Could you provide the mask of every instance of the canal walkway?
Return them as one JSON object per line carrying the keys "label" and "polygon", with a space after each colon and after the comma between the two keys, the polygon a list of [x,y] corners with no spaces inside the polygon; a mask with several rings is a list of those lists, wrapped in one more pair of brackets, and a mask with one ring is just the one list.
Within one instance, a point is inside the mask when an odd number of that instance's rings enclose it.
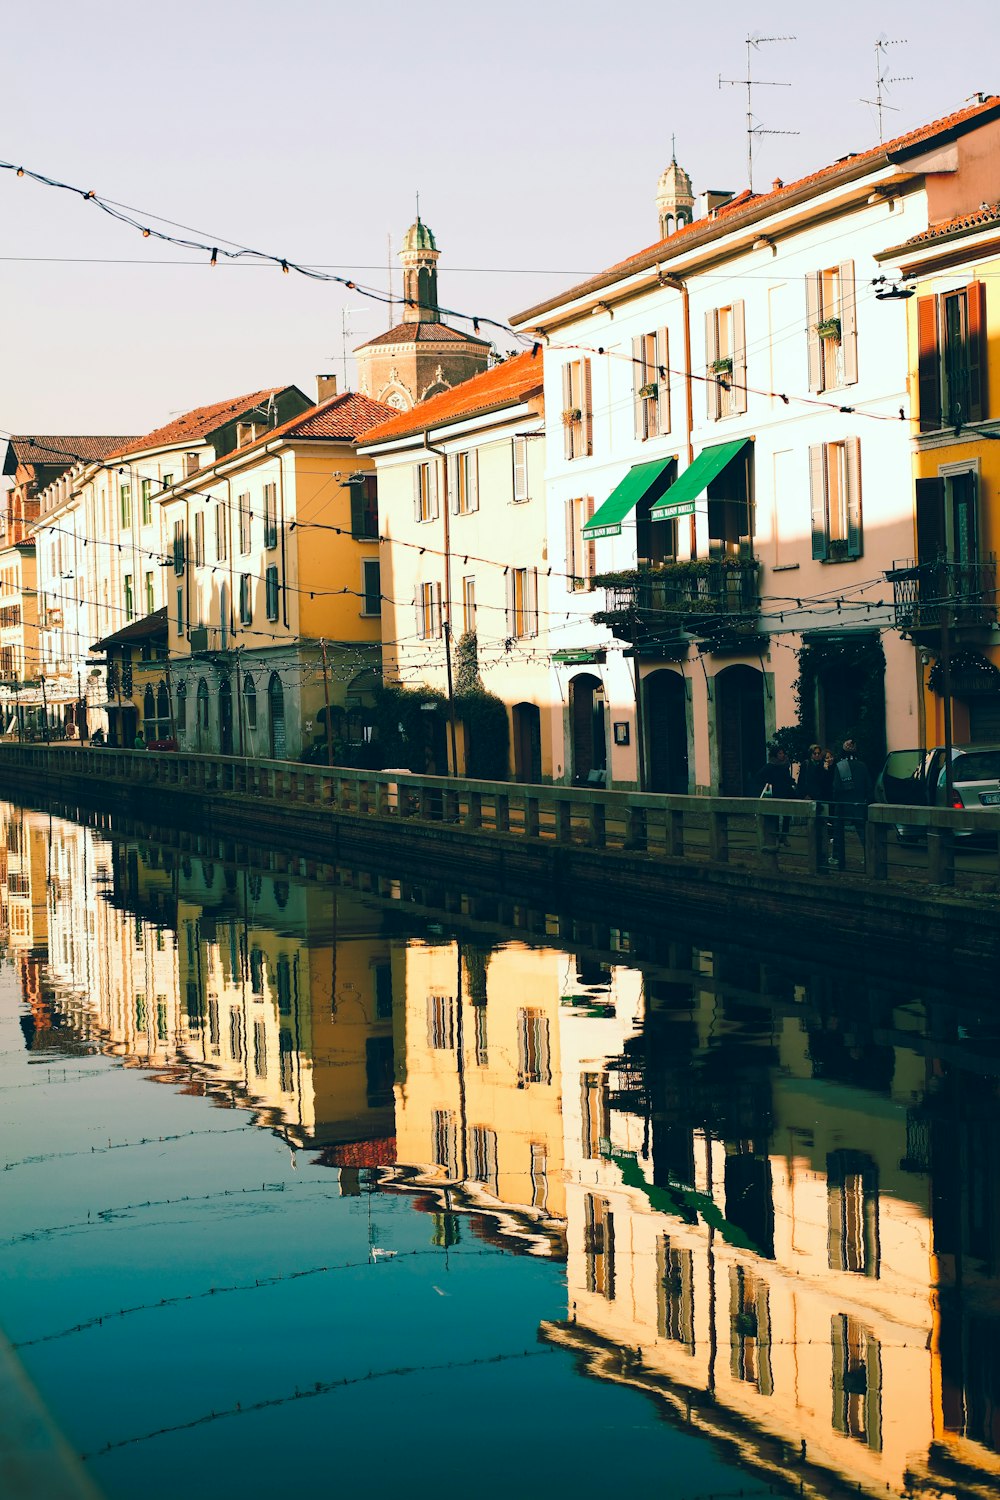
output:
{"label": "canal walkway", "polygon": [[486,891],[572,894],[573,899],[736,923],[777,921],[835,941],[923,944],[931,962],[980,961],[997,953],[1000,907],[1000,811],[869,807],[863,846],[852,824],[846,828],[846,871],[830,867],[830,821],[812,802],[666,795],[556,785],[526,785],[223,757],[83,747],[0,745],[0,782],[8,794],[14,790],[167,823],[177,821],[233,838],[282,843],[312,860],[392,860],[400,872],[461,876]]}

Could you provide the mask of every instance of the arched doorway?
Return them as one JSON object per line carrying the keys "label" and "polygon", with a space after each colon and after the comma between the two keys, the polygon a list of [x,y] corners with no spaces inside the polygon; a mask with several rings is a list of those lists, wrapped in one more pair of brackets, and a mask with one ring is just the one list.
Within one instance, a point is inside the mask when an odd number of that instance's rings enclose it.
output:
{"label": "arched doorway", "polygon": [[519,782],[535,784],[541,780],[541,720],[537,704],[522,702],[513,706],[513,742],[515,779]]}
{"label": "arched doorway", "polygon": [[718,760],[719,793],[724,796],[751,796],[757,790],[753,784],[754,775],[765,763],[767,755],[764,708],[764,680],[761,671],[746,665],[734,665],[717,674],[713,680]]}
{"label": "arched doorway", "polygon": [[648,791],[686,795],[689,789],[686,679],[678,672],[662,669],[654,672],[644,679],[644,711],[647,752],[647,771]]}
{"label": "arched doorway", "polygon": [[277,673],[272,673],[268,685],[269,724],[270,732],[270,754],[272,759],[286,759],[286,734],[285,709],[283,688],[280,677]]}
{"label": "arched doorway", "polygon": [[154,691],[151,685],[147,685],[144,690],[143,701],[143,733],[147,745],[159,738],[157,727]]}
{"label": "arched doorway", "polygon": [[157,704],[158,738],[165,739],[171,737],[171,722],[169,693],[165,682],[161,681],[157,689]]}
{"label": "arched doorway", "polygon": [[227,676],[222,679],[219,689],[219,717],[220,749],[222,754],[230,756],[233,752],[233,708],[231,679]]}
{"label": "arched doorway", "polygon": [[196,716],[197,747],[200,752],[208,751],[209,709],[209,695],[207,681],[203,678],[198,681]]}
{"label": "arched doorway", "polygon": [[598,677],[588,673],[582,673],[571,679],[569,686],[572,779],[575,784],[604,781],[607,767],[607,748],[605,722],[605,700],[603,684]]}

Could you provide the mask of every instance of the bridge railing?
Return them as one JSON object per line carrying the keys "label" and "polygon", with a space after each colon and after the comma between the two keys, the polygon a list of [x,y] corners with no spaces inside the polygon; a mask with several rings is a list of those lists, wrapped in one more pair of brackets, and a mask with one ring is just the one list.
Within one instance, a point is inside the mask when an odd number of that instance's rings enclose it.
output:
{"label": "bridge railing", "polygon": [[884,884],[945,886],[961,891],[1000,893],[1000,808],[964,810],[871,806],[861,821],[838,818],[835,808],[799,800],[679,796],[550,784],[532,785],[418,775],[404,770],[374,771],[232,757],[97,748],[0,745],[0,764],[59,781],[65,776],[249,800],[265,806],[305,807],[380,822],[408,822],[546,843],[628,852],[695,865],[741,867],[781,874],[839,877],[841,870]]}

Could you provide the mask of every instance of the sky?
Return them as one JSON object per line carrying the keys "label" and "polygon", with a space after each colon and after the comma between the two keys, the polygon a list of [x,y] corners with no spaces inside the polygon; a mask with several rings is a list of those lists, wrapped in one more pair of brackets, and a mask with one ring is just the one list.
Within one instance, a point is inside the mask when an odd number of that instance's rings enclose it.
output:
{"label": "sky", "polygon": [[[698,192],[746,186],[746,91],[718,81],[747,77],[746,37],[795,37],[752,48],[753,76],[789,86],[758,88],[753,98],[755,124],[781,133],[756,137],[755,187],[793,178],[879,141],[873,98],[877,37],[900,41],[888,51],[886,138],[949,113],[977,90],[1000,93],[1000,63],[992,76],[979,54],[992,55],[998,27],[994,5],[965,0],[960,41],[949,45],[939,5],[842,2],[833,9],[789,4],[683,3],[509,0],[501,7],[436,0],[384,0],[377,6],[305,0],[290,8],[262,0],[163,0],[157,4],[48,0],[42,8],[7,7],[0,158],[188,227],[210,244],[231,240],[387,289],[387,259],[419,209],[438,239],[441,305],[500,321],[657,239],[656,186],[676,136],[676,153]],[[177,249],[110,220],[82,198],[0,170],[0,433],[143,433],[193,407],[268,386],[295,383],[312,396],[318,372],[344,373],[343,352],[388,327],[387,308],[340,287],[245,263],[210,267],[206,255]]]}

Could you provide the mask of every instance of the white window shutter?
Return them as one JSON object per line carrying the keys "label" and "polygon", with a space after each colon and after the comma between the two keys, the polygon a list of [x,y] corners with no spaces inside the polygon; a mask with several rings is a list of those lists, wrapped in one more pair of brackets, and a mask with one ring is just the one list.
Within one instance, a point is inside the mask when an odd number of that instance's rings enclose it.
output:
{"label": "white window shutter", "polygon": [[452,514],[457,514],[459,510],[460,489],[459,484],[459,466],[461,461],[460,454],[448,454],[446,461],[446,469],[449,509]]}
{"label": "white window shutter", "polygon": [[565,501],[564,515],[565,519],[565,550],[567,581],[567,587],[571,592],[577,585],[578,564],[575,554],[575,502],[572,498]]}
{"label": "white window shutter", "polygon": [[821,344],[816,328],[820,318],[821,294],[821,279],[819,273],[811,273],[806,276],[808,383],[809,390],[815,392],[823,391],[823,360]]}
{"label": "white window shutter", "polygon": [[706,382],[707,414],[710,420],[718,420],[721,415],[721,391],[717,376],[713,371],[713,366],[718,357],[718,309],[711,309],[706,312]]}
{"label": "white window shutter", "polygon": [[663,328],[656,333],[656,365],[655,378],[657,382],[658,434],[663,435],[669,433],[671,428],[669,355],[669,336],[667,328]]}
{"label": "white window shutter", "polygon": [[861,478],[860,441],[856,438],[849,438],[844,443],[846,464],[848,537],[847,553],[850,558],[860,557],[863,552],[863,541],[861,503]]}
{"label": "white window shutter", "polygon": [[748,406],[745,313],[745,302],[741,299],[733,304],[732,312],[733,326],[733,371],[732,378],[733,410],[738,413],[746,413]]}
{"label": "white window shutter", "polygon": [[815,560],[824,560],[828,557],[829,547],[826,494],[826,453],[824,444],[810,445],[809,454],[812,555]]}
{"label": "white window shutter", "polygon": [[428,465],[429,509],[430,518],[436,520],[439,516],[439,499],[438,466],[437,460],[432,460]]}
{"label": "white window shutter", "polygon": [[643,351],[643,340],[641,336],[635,336],[632,341],[633,393],[634,429],[636,439],[642,441],[646,437],[643,407],[643,402],[639,392],[646,379]]}
{"label": "white window shutter", "polygon": [[573,459],[573,430],[565,415],[572,407],[573,398],[572,389],[572,365],[568,363],[562,368],[563,403],[564,458]]}
{"label": "white window shutter", "polygon": [[515,572],[513,568],[508,568],[506,579],[506,632],[509,637],[513,637],[515,633],[516,614],[515,603]]}
{"label": "white window shutter", "polygon": [[593,410],[591,360],[587,358],[582,361],[582,388],[583,410],[584,449],[585,455],[593,455]]}
{"label": "white window shutter", "polygon": [[413,489],[414,519],[418,522],[422,520],[421,509],[421,473],[425,466],[419,463],[414,466],[412,473],[413,475]]}
{"label": "white window shutter", "polygon": [[840,291],[841,344],[845,384],[855,384],[858,380],[857,317],[855,272],[853,260],[841,264],[839,269]]}
{"label": "white window shutter", "polygon": [[472,511],[477,511],[479,507],[478,488],[478,449],[471,449],[467,458],[468,465],[467,478],[468,489],[467,496],[467,510]]}

